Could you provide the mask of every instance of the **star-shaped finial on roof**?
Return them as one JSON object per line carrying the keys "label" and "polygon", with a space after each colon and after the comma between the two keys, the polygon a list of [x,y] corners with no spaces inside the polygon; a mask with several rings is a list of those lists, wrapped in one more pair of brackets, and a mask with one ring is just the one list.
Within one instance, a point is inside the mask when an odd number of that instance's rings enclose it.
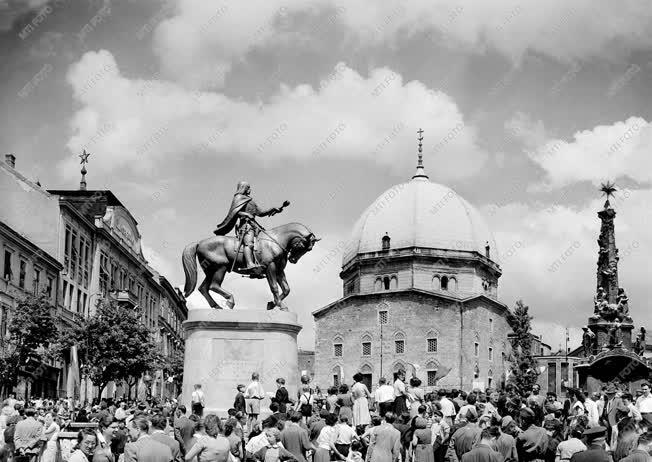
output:
{"label": "star-shaped finial on roof", "polygon": [[607,181],[606,183],[602,183],[601,186],[600,190],[602,191],[603,195],[607,195],[607,201],[611,196],[612,198],[617,190],[616,186],[615,188],[615,183],[611,181]]}
{"label": "star-shaped finial on roof", "polygon": [[84,148],[82,155],[81,153],[79,156],[81,160],[80,164],[86,164],[88,161],[88,159],[91,154],[86,152]]}

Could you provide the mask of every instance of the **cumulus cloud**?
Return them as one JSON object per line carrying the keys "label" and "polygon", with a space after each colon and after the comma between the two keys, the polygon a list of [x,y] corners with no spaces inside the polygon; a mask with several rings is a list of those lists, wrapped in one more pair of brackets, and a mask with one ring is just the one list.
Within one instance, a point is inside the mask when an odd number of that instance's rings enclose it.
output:
{"label": "cumulus cloud", "polygon": [[[145,171],[170,155],[209,156],[228,156],[238,153],[263,163],[280,158],[312,159],[321,158],[363,158],[382,165],[391,165],[415,144],[416,128],[423,127],[426,131],[425,158],[438,166],[438,176],[443,179],[459,178],[472,175],[482,168],[488,154],[476,145],[476,129],[467,123],[453,100],[442,92],[431,90],[418,81],[404,82],[402,76],[387,68],[373,69],[366,78],[343,63],[339,63],[329,75],[324,76],[318,89],[309,85],[283,86],[264,104],[254,104],[230,98],[218,92],[191,91],[170,81],[129,79],[122,75],[112,54],[105,50],[87,53],[70,68],[67,78],[73,89],[75,99],[83,106],[71,120],[72,135],[67,145],[71,152],[80,152],[84,147],[93,151],[96,168],[108,170],[119,168],[136,159]],[[62,166],[64,172],[75,172],[72,156]]]}
{"label": "cumulus cloud", "polygon": [[160,23],[155,33],[155,48],[164,70],[175,79],[197,88],[220,85],[235,60],[245,59],[251,50],[291,42],[297,44],[296,36],[306,36],[304,42],[316,47],[324,47],[324,24],[342,26],[345,35],[364,47],[390,44],[423,33],[437,44],[478,53],[493,49],[516,62],[528,51],[566,62],[598,57],[611,58],[648,45],[652,39],[652,9],[639,0],[625,0],[620,2],[583,0],[574,2],[562,0],[541,1],[503,0],[496,2],[481,2],[466,0],[429,0],[337,2],[333,0],[255,0],[241,4],[195,0],[177,0],[174,15]]}
{"label": "cumulus cloud", "polygon": [[652,180],[652,158],[648,155],[652,148],[652,129],[648,121],[640,117],[631,117],[626,120],[609,125],[600,126],[574,134],[572,141],[551,138],[534,150],[529,152],[530,158],[544,170],[546,175],[542,186],[546,188],[559,188],[576,182],[587,181],[597,184],[608,179],[627,177],[637,182],[648,183]]}
{"label": "cumulus cloud", "polygon": [[[491,209],[491,213],[486,213],[492,226],[501,253],[500,258],[503,274],[500,282],[499,297],[511,307],[519,297],[530,305],[532,313],[538,321],[570,326],[583,325],[593,312],[592,300],[596,289],[597,238],[600,230],[600,221],[596,214],[602,207],[604,199],[595,199],[579,209],[558,205],[546,208],[539,205],[510,204]],[[648,262],[652,241],[647,225],[652,215],[649,204],[652,199],[652,190],[624,190],[611,202],[617,212],[615,224],[617,244],[620,251],[619,284],[627,290],[630,300],[630,309],[637,324],[649,324],[652,319],[645,307],[652,270]]]}

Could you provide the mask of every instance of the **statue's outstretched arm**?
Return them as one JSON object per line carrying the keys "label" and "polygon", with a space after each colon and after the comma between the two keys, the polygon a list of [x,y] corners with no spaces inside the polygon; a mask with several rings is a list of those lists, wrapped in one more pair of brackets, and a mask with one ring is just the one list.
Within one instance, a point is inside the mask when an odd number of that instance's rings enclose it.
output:
{"label": "statue's outstretched arm", "polygon": [[266,210],[263,210],[259,211],[258,216],[272,216],[283,211],[283,208],[289,205],[290,203],[288,200],[284,201],[281,207],[273,207]]}

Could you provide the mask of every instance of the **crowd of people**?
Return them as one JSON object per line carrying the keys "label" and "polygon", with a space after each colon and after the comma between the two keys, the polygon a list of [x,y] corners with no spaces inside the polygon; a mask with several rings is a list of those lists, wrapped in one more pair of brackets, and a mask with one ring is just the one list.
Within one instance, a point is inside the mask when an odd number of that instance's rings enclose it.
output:
{"label": "crowd of people", "polygon": [[[464,391],[452,389],[426,392],[416,376],[407,381],[404,372],[398,372],[390,383],[382,377],[372,394],[360,374],[353,375],[353,385],[341,384],[322,392],[304,376],[297,396],[290,396],[283,378],[276,379],[276,393],[266,394],[257,374],[253,373],[251,383],[238,385],[227,417],[205,412],[205,393],[200,384],[195,386],[189,409],[173,400],[144,402],[103,400],[91,406],[73,405],[70,399],[19,401],[12,396],[4,401],[0,418],[0,462],[63,462],[59,434],[76,430],[76,444],[66,459],[71,462],[325,462],[340,460],[350,462],[401,462],[592,461],[635,462],[652,460],[652,397],[649,384],[644,383],[634,396],[612,383],[589,397],[579,389],[567,388],[563,399],[550,392],[543,396],[536,385],[526,393],[509,386],[499,392],[492,389]],[[271,396],[270,413],[261,416],[261,402]]]}

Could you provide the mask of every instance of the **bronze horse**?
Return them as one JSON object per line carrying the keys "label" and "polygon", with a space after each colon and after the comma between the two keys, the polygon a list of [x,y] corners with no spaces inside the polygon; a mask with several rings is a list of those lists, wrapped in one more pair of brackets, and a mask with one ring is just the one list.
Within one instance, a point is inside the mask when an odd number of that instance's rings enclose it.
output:
{"label": "bronze horse", "polygon": [[[267,303],[267,309],[279,308],[284,311],[288,310],[283,301],[291,291],[284,272],[287,262],[295,263],[320,240],[305,225],[298,223],[290,223],[272,229],[260,231],[258,235],[258,247],[256,255],[264,273],[259,276],[266,277],[275,301]],[[239,240],[236,236],[213,236],[187,246],[183,251],[182,260],[186,279],[184,293],[186,297],[192,293],[197,283],[197,270],[195,258],[197,259],[206,276],[198,289],[208,302],[211,308],[222,309],[209,293],[210,289],[224,297],[228,307],[232,309],[235,304],[233,295],[221,286],[225,275],[235,267],[235,272],[239,273],[238,267],[243,266],[243,252],[238,252]]]}

